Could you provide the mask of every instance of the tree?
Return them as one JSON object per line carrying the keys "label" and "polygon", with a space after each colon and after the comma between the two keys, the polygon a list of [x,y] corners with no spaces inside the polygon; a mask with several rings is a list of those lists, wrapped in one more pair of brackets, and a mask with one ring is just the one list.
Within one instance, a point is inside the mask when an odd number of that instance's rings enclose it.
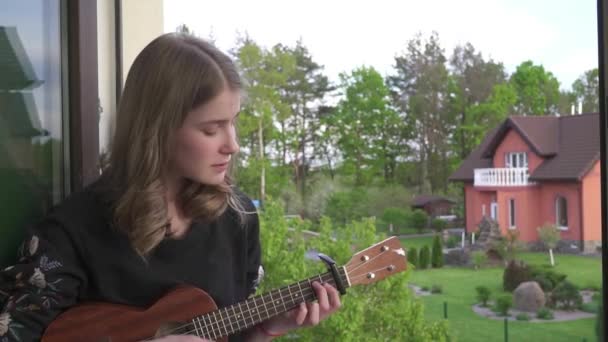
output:
{"label": "tree", "polygon": [[418,209],[414,209],[416,210],[413,210],[410,216],[410,223],[412,227],[420,232],[425,228],[428,226],[428,216],[426,212],[422,210]]}
{"label": "tree", "polygon": [[396,159],[403,149],[404,140],[401,134],[403,122],[390,104],[389,90],[386,86],[382,77],[374,68],[361,67],[348,74],[342,74],[341,78],[345,96],[338,105],[334,115],[327,120],[327,124],[339,127],[338,136],[338,147],[341,152],[345,169],[352,171],[355,175],[355,185],[359,186],[369,184],[369,179],[376,175],[381,174],[386,182],[393,179],[396,162]]}
{"label": "tree", "polygon": [[[477,109],[481,106],[494,99],[499,91],[494,88],[507,82],[507,76],[502,63],[496,63],[491,59],[486,61],[481,53],[476,51],[472,44],[468,43],[463,46],[457,46],[454,50],[450,59],[451,72],[454,82],[454,86],[450,92],[450,99],[451,109],[454,113],[457,127],[454,138],[454,142],[461,160],[465,159],[478,144],[475,139],[471,139],[471,132],[478,136],[480,132],[486,132],[503,119],[510,108],[504,107],[497,111],[488,111],[489,108]],[[489,116],[498,116],[498,119],[485,119]]]}
{"label": "tree", "polygon": [[278,88],[284,102],[288,104],[291,111],[290,115],[278,117],[277,123],[279,127],[281,144],[280,149],[282,163],[288,163],[293,168],[293,176],[298,192],[304,202],[306,200],[307,180],[309,170],[313,160],[327,157],[328,153],[319,148],[318,141],[322,139],[324,132],[320,120],[321,116],[328,112],[327,106],[324,105],[324,99],[327,93],[333,90],[327,77],[323,73],[323,66],[316,63],[307,48],[303,45],[302,41],[298,41],[293,49],[279,44],[274,48],[285,55],[291,56],[295,61],[295,70],[288,74],[285,84]]}
{"label": "tree", "polygon": [[587,71],[574,82],[572,86],[573,94],[576,99],[576,103],[582,103],[582,112],[585,113],[599,112],[599,76],[598,67]]}
{"label": "tree", "polygon": [[443,265],[443,249],[440,237],[439,235],[435,235],[433,242],[432,249],[431,264],[433,268],[441,268]]}
{"label": "tree", "polygon": [[430,252],[429,247],[426,245],[422,247],[420,251],[420,255],[418,259],[419,267],[421,269],[425,269],[429,266],[430,256]]}
{"label": "tree", "polygon": [[449,78],[444,51],[440,46],[438,34],[435,32],[424,42],[420,33],[408,42],[405,54],[395,57],[396,75],[390,76],[388,80],[395,101],[404,116],[406,131],[406,135],[412,135],[411,145],[417,154],[417,159],[419,170],[420,193],[432,193],[440,189],[447,193],[447,177],[449,173],[449,162],[450,152],[449,139],[453,133],[454,123],[447,106],[449,95]]}
{"label": "tree", "polygon": [[539,237],[543,244],[548,248],[550,257],[551,266],[555,265],[554,261],[553,250],[557,245],[560,239],[561,239],[561,235],[559,230],[556,225],[552,224],[545,224],[537,229]]}
{"label": "tree", "polygon": [[526,115],[537,115],[556,114],[559,101],[559,82],[551,72],[545,70],[542,65],[534,65],[532,61],[525,61],[519,65],[511,76],[509,81],[517,93],[517,102],[514,108],[515,114]]}
{"label": "tree", "polygon": [[[278,89],[286,84],[287,78],[295,68],[295,61],[287,56],[278,54],[274,51],[268,51],[259,46],[249,37],[239,38],[233,53],[247,83],[248,100],[243,107],[239,122],[239,131],[244,147],[242,151],[241,167],[239,169],[239,179],[251,180],[257,176],[260,182],[245,182],[243,187],[250,193],[257,193],[262,201],[266,199],[267,183],[277,186],[285,183],[279,180],[281,176],[280,170],[272,169],[267,150],[276,134],[274,123],[275,117],[282,117],[289,108],[281,99]],[[273,177],[274,182],[266,182],[269,176]],[[271,176],[271,171],[279,171]]]}

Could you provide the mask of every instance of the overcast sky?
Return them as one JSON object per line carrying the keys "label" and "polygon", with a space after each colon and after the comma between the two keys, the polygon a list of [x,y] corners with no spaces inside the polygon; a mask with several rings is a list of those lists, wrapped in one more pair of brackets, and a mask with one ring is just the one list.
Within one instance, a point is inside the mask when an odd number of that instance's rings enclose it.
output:
{"label": "overcast sky", "polygon": [[456,45],[469,42],[486,57],[502,62],[510,74],[522,61],[531,60],[536,64],[541,64],[558,78],[562,89],[570,89],[572,82],[585,71],[597,67],[597,18],[595,0],[402,0],[349,0],[309,0],[305,1],[273,0],[231,0],[213,1],[191,0],[164,0],[165,32],[175,31],[178,25],[185,23],[201,37],[213,36],[221,49],[226,50],[234,46],[237,33],[246,33],[265,48],[280,43],[293,46],[300,37],[316,62],[324,66],[326,74],[335,82],[340,72],[349,71],[361,65],[373,66],[384,75],[391,74],[395,55],[404,51],[407,41],[420,31],[427,38],[432,31],[437,31],[447,58]]}

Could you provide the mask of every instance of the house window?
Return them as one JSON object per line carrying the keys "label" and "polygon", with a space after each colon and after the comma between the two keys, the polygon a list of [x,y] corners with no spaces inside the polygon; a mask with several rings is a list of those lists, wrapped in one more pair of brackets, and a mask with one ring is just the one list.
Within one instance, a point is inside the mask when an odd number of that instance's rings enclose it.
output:
{"label": "house window", "polygon": [[515,219],[515,199],[511,198],[509,201],[509,227],[510,229],[514,229],[516,228]]}
{"label": "house window", "polygon": [[555,202],[556,218],[556,224],[558,228],[564,230],[568,229],[568,220],[567,205],[567,201],[565,197],[561,196],[557,197]]}
{"label": "house window", "polygon": [[527,153],[525,152],[511,152],[505,154],[505,167],[510,168],[527,168],[528,166]]}

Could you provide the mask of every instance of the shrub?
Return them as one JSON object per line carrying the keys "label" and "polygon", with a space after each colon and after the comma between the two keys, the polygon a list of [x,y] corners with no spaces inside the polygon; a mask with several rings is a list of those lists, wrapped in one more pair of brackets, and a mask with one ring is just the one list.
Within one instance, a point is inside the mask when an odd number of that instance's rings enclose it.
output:
{"label": "shrub", "polygon": [[427,227],[428,223],[428,216],[426,212],[422,210],[418,209],[415,209],[411,214],[409,219],[410,221],[410,225],[414,228],[418,230],[420,232]]}
{"label": "shrub", "polygon": [[409,248],[407,254],[407,259],[409,263],[411,263],[414,267],[418,267],[418,252],[416,248]]}
{"label": "shrub", "polygon": [[451,236],[447,239],[446,243],[446,247],[449,248],[453,248],[457,247],[460,243],[460,239],[456,236]]}
{"label": "shrub", "polygon": [[490,298],[491,292],[489,288],[485,286],[477,286],[476,288],[477,296],[477,300],[483,304],[481,305],[485,307],[487,306],[487,302]]}
{"label": "shrub", "polygon": [[487,256],[485,252],[483,251],[476,251],[472,253],[473,264],[476,270],[477,269],[478,269],[485,264],[487,260]]}
{"label": "shrub", "polygon": [[427,286],[422,286],[421,289],[422,291],[429,292],[430,290],[431,289]]}
{"label": "shrub", "polygon": [[425,245],[421,248],[418,263],[419,261],[419,267],[420,269],[424,269],[428,268],[430,259],[430,252],[429,247]]}
{"label": "shrub", "polygon": [[441,294],[442,292],[442,286],[438,284],[433,284],[431,288],[431,293],[436,294]]}
{"label": "shrub", "polygon": [[495,310],[497,312],[501,315],[504,316],[508,316],[508,312],[509,310],[512,306],[512,296],[510,295],[503,295],[499,297],[498,297],[496,301],[496,305]]}
{"label": "shrub", "polygon": [[432,251],[431,264],[433,268],[440,268],[442,267],[444,262],[443,257],[443,250],[442,246],[441,239],[438,234],[434,238],[432,247]]}
{"label": "shrub", "polygon": [[529,321],[530,319],[529,315],[525,313],[520,313],[516,316],[516,320],[521,321]]}
{"label": "shrub", "polygon": [[552,269],[548,269],[541,267],[530,267],[531,274],[533,280],[538,282],[542,289],[546,292],[552,291],[557,285],[566,279],[567,275],[553,271]]}
{"label": "shrub", "polygon": [[599,303],[595,302],[587,302],[589,303],[585,303],[581,304],[580,309],[582,311],[590,313],[594,313],[594,314],[599,312]]}
{"label": "shrub", "polygon": [[380,219],[388,226],[392,224],[394,229],[393,233],[399,232],[399,231],[407,226],[408,222],[408,211],[403,209],[392,207],[390,207],[385,209]]}
{"label": "shrub", "polygon": [[444,220],[439,218],[433,218],[431,221],[431,228],[439,232],[443,231],[446,227],[447,229],[447,221]]}
{"label": "shrub", "polygon": [[553,312],[547,308],[540,308],[537,312],[536,318],[542,319],[549,320],[554,318]]}
{"label": "shrub", "polygon": [[582,298],[580,294],[577,286],[566,280],[565,280],[558,284],[555,288],[551,294],[552,303],[554,304],[556,308],[561,306],[567,310],[572,310],[578,308],[582,303]]}
{"label": "shrub", "polygon": [[528,281],[532,279],[530,268],[522,261],[518,262],[513,260],[508,263],[503,274],[503,290],[511,292],[514,290],[523,282]]}

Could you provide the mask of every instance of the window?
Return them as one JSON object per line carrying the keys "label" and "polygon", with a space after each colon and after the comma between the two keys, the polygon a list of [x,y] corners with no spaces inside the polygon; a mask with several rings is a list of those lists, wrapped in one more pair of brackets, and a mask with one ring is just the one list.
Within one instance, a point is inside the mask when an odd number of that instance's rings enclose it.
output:
{"label": "window", "polygon": [[568,221],[567,206],[567,202],[566,198],[560,196],[556,198],[555,206],[556,214],[556,224],[558,228],[564,230],[568,229]]}
{"label": "window", "polygon": [[515,219],[515,199],[511,198],[510,200],[509,198],[509,227],[510,229],[514,229],[516,228]]}
{"label": "window", "polygon": [[61,65],[62,53],[59,0],[45,0],[29,1],[11,0],[3,2],[0,14],[0,185],[1,192],[0,199],[2,237],[0,241],[0,268],[13,263],[16,247],[23,237],[25,227],[39,219],[55,203],[64,197],[64,146],[62,82],[63,77]]}
{"label": "window", "polygon": [[527,153],[525,152],[510,152],[505,155],[505,167],[508,168],[527,168],[528,166]]}

